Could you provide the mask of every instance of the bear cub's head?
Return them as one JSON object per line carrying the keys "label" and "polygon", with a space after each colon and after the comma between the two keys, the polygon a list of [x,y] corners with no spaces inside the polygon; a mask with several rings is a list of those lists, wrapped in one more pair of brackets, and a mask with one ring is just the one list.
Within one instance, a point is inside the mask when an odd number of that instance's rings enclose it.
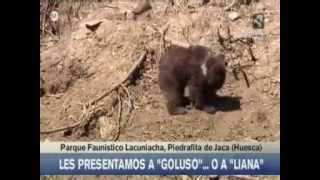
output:
{"label": "bear cub's head", "polygon": [[219,54],[217,55],[212,55],[208,56],[204,62],[201,66],[201,69],[202,73],[207,80],[207,84],[208,88],[212,90],[216,90],[220,89],[223,85],[225,81],[226,77],[226,66],[227,64],[225,60],[225,56],[223,54]]}

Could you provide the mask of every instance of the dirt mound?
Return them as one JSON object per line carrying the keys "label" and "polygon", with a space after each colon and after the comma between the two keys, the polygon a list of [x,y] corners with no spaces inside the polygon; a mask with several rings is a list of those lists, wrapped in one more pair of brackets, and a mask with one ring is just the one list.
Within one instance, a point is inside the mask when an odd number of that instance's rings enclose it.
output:
{"label": "dirt mound", "polygon": [[[89,13],[87,17],[81,20],[77,29],[69,37],[41,50],[41,78],[40,82],[43,92],[40,99],[41,111],[41,139],[60,140],[164,140],[168,141],[181,140],[242,140],[247,138],[262,141],[278,140],[280,101],[280,77],[279,10],[276,2],[252,3],[248,6],[242,6],[235,9],[241,15],[237,21],[230,21],[228,17],[229,11],[224,11],[222,7],[215,4],[193,7],[168,6],[164,4],[153,2],[151,10],[135,17],[131,13],[135,3],[126,1],[113,3],[107,7],[97,9]],[[217,102],[218,111],[214,116],[198,111],[193,111],[184,116],[169,116],[166,111],[164,99],[161,94],[158,84],[158,64],[159,58],[165,47],[170,44],[177,44],[183,46],[194,44],[204,45],[218,51],[224,52],[229,60],[229,70],[226,83],[219,93],[222,102]],[[259,31],[252,28],[252,15],[257,14],[257,6],[264,6],[258,13],[264,13],[266,20],[265,28]],[[147,52],[146,56],[129,78],[128,73],[144,53]],[[102,22],[94,32],[85,26],[96,24]],[[128,79],[125,83],[119,84],[124,79]],[[216,34],[219,28],[220,37]],[[246,41],[252,39],[252,43]]]}

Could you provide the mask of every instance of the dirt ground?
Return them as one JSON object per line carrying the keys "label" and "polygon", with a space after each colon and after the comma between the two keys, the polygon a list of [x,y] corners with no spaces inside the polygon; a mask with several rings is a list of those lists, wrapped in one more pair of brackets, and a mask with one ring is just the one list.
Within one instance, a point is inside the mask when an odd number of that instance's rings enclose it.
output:
{"label": "dirt ground", "polygon": [[[77,22],[76,28],[70,33],[57,40],[51,37],[42,37],[41,42],[41,75],[40,86],[42,94],[40,94],[40,139],[48,141],[85,141],[89,140],[100,141],[108,140],[117,141],[144,141],[148,140],[161,141],[278,141],[280,136],[280,0],[265,0],[260,2],[252,1],[249,5],[237,4],[229,10],[224,9],[232,1],[211,1],[205,5],[176,3],[173,7],[162,1],[151,1],[151,9],[139,15],[134,16],[131,11],[135,6],[135,1],[115,1],[97,6],[89,11],[83,12]],[[168,115],[165,105],[165,100],[160,91],[158,83],[158,65],[161,54],[170,43],[185,46],[192,44],[200,44],[211,48],[216,51],[225,53],[229,63],[226,83],[218,93],[221,97],[217,103],[218,112],[213,115],[194,110],[186,115],[172,116]],[[264,14],[265,20],[265,25],[263,29],[252,29],[252,16],[258,13]],[[145,51],[146,56],[141,64],[128,79],[118,86],[127,77],[128,73]],[[93,25],[102,22],[94,32],[88,29],[85,25]],[[238,13],[239,19],[231,20],[228,15],[233,12]],[[218,28],[221,37],[219,42]],[[232,72],[237,70],[237,76]]]}

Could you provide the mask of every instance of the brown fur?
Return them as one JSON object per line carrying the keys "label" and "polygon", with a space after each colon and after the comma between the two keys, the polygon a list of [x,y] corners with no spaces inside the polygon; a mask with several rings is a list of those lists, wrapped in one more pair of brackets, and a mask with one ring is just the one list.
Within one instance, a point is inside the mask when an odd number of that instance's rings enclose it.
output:
{"label": "brown fur", "polygon": [[[201,46],[192,46],[187,48],[176,46],[170,46],[163,55],[160,60],[159,74],[160,88],[164,94],[164,95],[167,100],[167,106],[169,114],[173,115],[178,114],[184,114],[188,112],[184,106],[190,101],[194,103],[196,109],[203,110],[209,113],[215,112],[215,108],[208,105],[208,99],[214,98],[217,90],[223,86],[225,80],[226,74],[224,56],[222,55],[213,56],[208,48]],[[190,95],[189,99],[184,96],[185,87],[188,87],[190,91]],[[200,68],[204,62],[208,73],[205,76]]]}

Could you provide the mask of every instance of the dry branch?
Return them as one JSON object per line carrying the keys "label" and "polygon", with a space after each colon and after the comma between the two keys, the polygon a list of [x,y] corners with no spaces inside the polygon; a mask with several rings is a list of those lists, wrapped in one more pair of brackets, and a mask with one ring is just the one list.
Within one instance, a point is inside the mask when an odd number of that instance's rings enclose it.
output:
{"label": "dry branch", "polygon": [[118,92],[117,96],[118,102],[118,116],[117,123],[118,127],[115,138],[112,140],[117,141],[120,135],[120,127],[121,129],[120,124],[121,119],[122,107],[122,101],[120,96]]}
{"label": "dry branch", "polygon": [[221,46],[225,49],[227,49],[226,45],[224,43],[225,39],[221,36],[220,31],[220,27],[218,27],[217,30],[218,41]]}
{"label": "dry branch", "polygon": [[244,77],[246,84],[249,89],[250,86],[249,81],[247,75],[244,70],[240,67],[240,69],[239,69],[242,74]]}
{"label": "dry branch", "polygon": [[183,28],[182,29],[182,35],[185,40],[189,45],[190,46],[194,45],[193,44],[190,40],[190,36],[189,38],[190,34],[190,30],[188,26]]}
{"label": "dry branch", "polygon": [[[126,76],[120,81],[112,88],[108,91],[104,93],[96,99],[90,103],[85,105],[84,107],[85,109],[95,104],[111,93],[113,90],[117,90],[124,82],[128,80],[131,76],[138,68],[142,63],[145,60],[147,53],[145,50],[138,60],[132,67]],[[83,123],[90,120],[92,118],[86,118],[69,126],[65,127],[58,128],[50,130],[40,131],[40,134],[47,134],[54,133],[62,131],[67,130],[78,127]]]}
{"label": "dry branch", "polygon": [[[241,45],[245,45],[245,46],[248,50],[248,52],[253,62],[256,62],[257,60],[253,54],[251,47],[254,42],[252,38],[248,37],[234,38],[231,33],[230,31],[230,27],[228,25],[227,30],[227,38],[222,37],[220,33],[220,25],[217,29],[217,31],[218,41],[223,48],[229,51],[230,51],[234,50],[226,45],[226,41],[230,46],[230,44],[235,43],[241,43]],[[243,69],[244,66],[237,64],[234,68],[233,66],[232,72],[236,80],[239,80],[238,76],[238,72],[242,72],[241,73],[245,79],[246,85],[249,89],[250,85],[249,80],[247,75],[245,71]]]}
{"label": "dry branch", "polygon": [[131,112],[133,109],[134,108],[132,98],[128,89],[122,84],[121,83],[121,88],[125,90],[123,91],[125,91],[127,95],[129,100],[130,108],[129,112]]}
{"label": "dry branch", "polygon": [[232,4],[230,4],[226,7],[223,9],[226,11],[230,10],[238,1],[239,0],[234,0],[230,3]]}
{"label": "dry branch", "polygon": [[119,7],[107,5],[104,5],[103,8],[108,8],[119,9]]}
{"label": "dry branch", "polygon": [[251,46],[249,46],[248,49],[248,51],[251,57],[251,60],[255,62],[257,61],[257,59],[253,54],[253,52]]}
{"label": "dry branch", "polygon": [[75,128],[79,126],[82,122],[83,121],[78,121],[80,122],[77,122],[69,126],[65,127],[57,128],[52,130],[42,131],[41,130],[40,134],[47,134],[54,133],[67,130]]}
{"label": "dry branch", "polygon": [[245,71],[242,69],[247,66],[243,66],[239,64],[237,64],[236,67],[235,66],[232,70],[232,72],[236,80],[239,80],[238,73],[238,72],[242,72],[241,73],[243,76],[245,80],[246,84],[246,85],[249,89],[250,85],[249,80],[247,75]]}
{"label": "dry branch", "polygon": [[161,55],[162,53],[166,48],[167,46],[166,47],[166,42],[165,38],[166,34],[168,31],[170,25],[168,22],[161,31],[161,32],[157,30],[161,35],[161,41],[162,41],[160,45],[160,49],[159,51]]}
{"label": "dry branch", "polygon": [[99,96],[99,97],[90,103],[90,105],[96,104],[97,102],[101,100],[105,97],[109,95],[112,91],[118,89],[121,85],[122,84],[130,78],[142,63],[145,60],[147,53],[145,50],[138,60],[132,67],[129,71],[127,75],[112,88],[108,91]]}

